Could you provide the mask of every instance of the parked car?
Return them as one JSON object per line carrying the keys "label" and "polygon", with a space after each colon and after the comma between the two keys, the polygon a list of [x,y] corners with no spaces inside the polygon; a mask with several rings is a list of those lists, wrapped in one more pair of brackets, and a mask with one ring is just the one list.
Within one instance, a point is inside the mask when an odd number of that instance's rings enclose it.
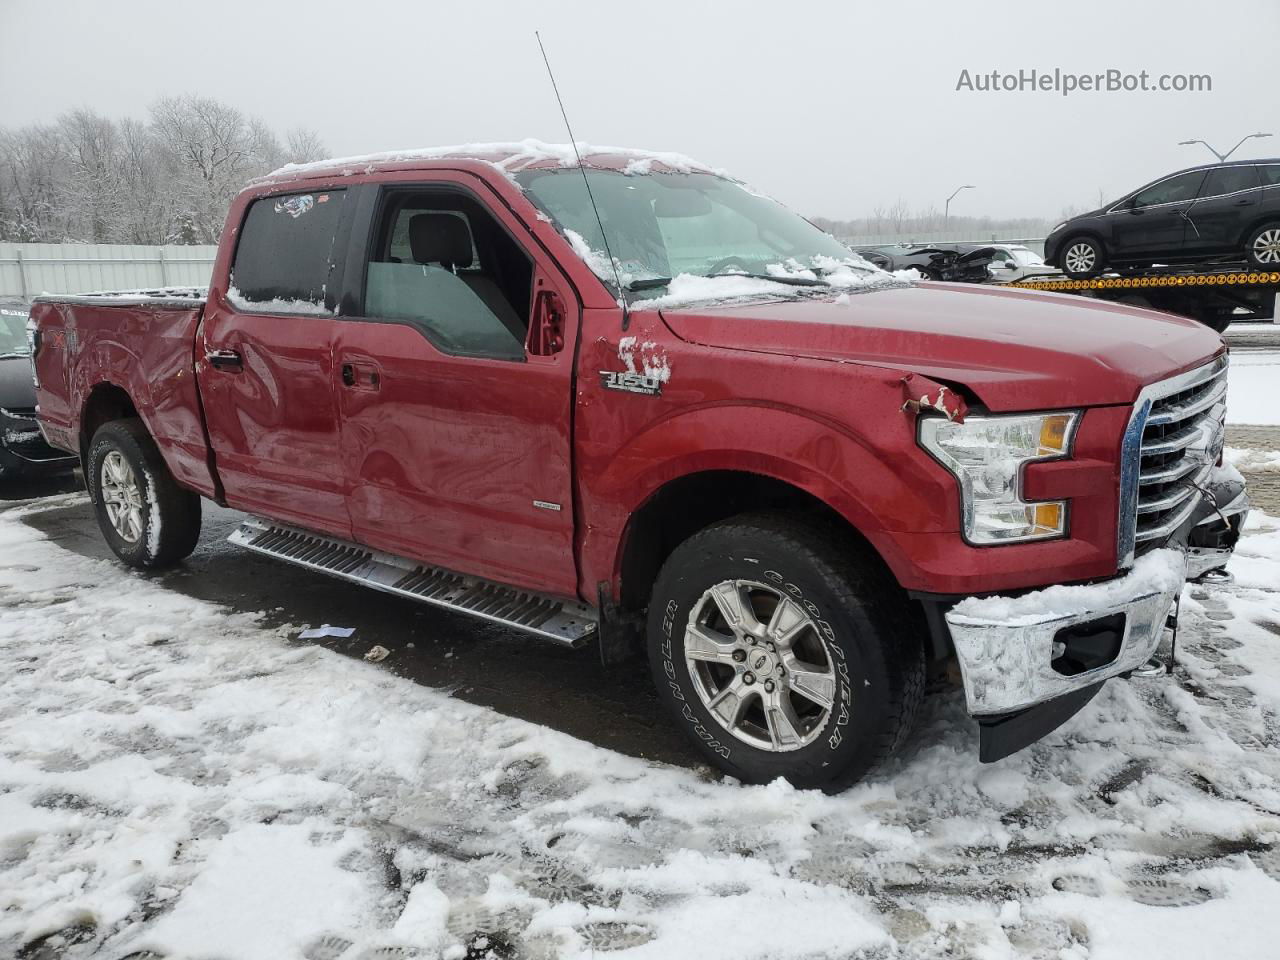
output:
{"label": "parked car", "polygon": [[1280,159],[1209,164],[1179,171],[1148,183],[1115,202],[1057,225],[1045,241],[1045,260],[1074,279],[1093,277],[1109,266],[1138,267],[1159,263],[1177,264],[1219,260],[1245,260],[1253,270],[1280,270]]}
{"label": "parked car", "polygon": [[708,762],[743,780],[835,789],[860,777],[904,742],[930,666],[955,656],[981,736],[980,760],[997,759],[1045,735],[1086,704],[1104,682],[1147,663],[1184,581],[1225,565],[1245,514],[1243,482],[1217,463],[1224,433],[1226,346],[1201,324],[1140,309],[1009,289],[906,282],[868,267],[801,217],[716,172],[660,154],[592,153],[576,168],[571,151],[523,143],[288,167],[250,186],[232,203],[206,298],[40,298],[34,308],[40,425],[55,446],[80,454],[103,536],[123,563],[154,569],[179,562],[197,545],[203,497],[253,515],[231,538],[246,548],[382,590],[488,619],[571,646],[594,642],[606,662],[622,664],[641,637],[661,703]]}
{"label": "parked car", "polygon": [[941,244],[919,245],[900,244],[856,248],[855,252],[871,263],[887,271],[914,270],[925,280],[979,283],[991,278],[990,268],[996,248],[989,245],[981,246],[969,245],[963,250],[959,244]]}
{"label": "parked car", "polygon": [[0,483],[19,476],[43,475],[71,470],[76,464],[76,458],[49,446],[43,438],[36,419],[35,394],[26,327],[29,312],[25,309],[0,305]]}

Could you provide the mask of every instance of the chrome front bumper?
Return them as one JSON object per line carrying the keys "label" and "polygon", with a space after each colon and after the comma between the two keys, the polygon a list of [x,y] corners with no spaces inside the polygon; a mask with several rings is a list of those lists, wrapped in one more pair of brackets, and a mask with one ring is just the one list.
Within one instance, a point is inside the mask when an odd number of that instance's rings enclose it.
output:
{"label": "chrome front bumper", "polygon": [[[979,717],[1017,712],[1084,689],[1137,668],[1152,657],[1159,645],[1167,617],[1186,580],[1227,565],[1233,549],[1176,546],[1143,555],[1129,572],[1116,579],[1097,584],[1051,587],[1015,598],[1005,597],[970,598],[954,606],[945,616],[961,669],[969,713]],[[1101,666],[1067,676],[1053,664],[1061,649],[1061,633],[1118,615],[1124,615],[1118,655]],[[1247,499],[1242,494],[1201,520],[1193,529],[1222,523],[1219,513],[1230,519],[1248,509]]]}

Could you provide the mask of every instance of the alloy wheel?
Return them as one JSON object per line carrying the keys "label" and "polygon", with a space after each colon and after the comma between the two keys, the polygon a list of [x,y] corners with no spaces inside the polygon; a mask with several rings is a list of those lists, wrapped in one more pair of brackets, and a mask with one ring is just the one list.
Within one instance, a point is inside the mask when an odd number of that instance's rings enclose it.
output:
{"label": "alloy wheel", "polygon": [[713,718],[734,737],[764,751],[787,752],[803,748],[818,738],[830,718],[838,687],[833,659],[806,609],[778,589],[755,581],[727,580],[710,587],[692,608],[684,639],[684,656],[696,693]]}
{"label": "alloy wheel", "polygon": [[143,515],[143,497],[134,470],[119,451],[111,450],[103,459],[100,470],[100,495],[109,520],[117,534],[127,543],[135,543],[142,537]]}
{"label": "alloy wheel", "polygon": [[1255,259],[1260,263],[1276,264],[1280,262],[1280,228],[1270,228],[1261,232],[1254,240],[1252,250]]}
{"label": "alloy wheel", "polygon": [[1097,253],[1092,244],[1085,242],[1079,242],[1070,246],[1065,253],[1064,261],[1068,271],[1075,273],[1085,273],[1093,269],[1097,259]]}

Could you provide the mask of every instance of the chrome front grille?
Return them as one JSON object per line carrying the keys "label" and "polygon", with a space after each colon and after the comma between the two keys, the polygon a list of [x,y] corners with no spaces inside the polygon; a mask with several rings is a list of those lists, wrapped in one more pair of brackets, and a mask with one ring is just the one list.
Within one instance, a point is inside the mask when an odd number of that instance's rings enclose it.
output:
{"label": "chrome front grille", "polygon": [[1227,357],[1223,355],[1210,363],[1189,372],[1149,386],[1139,395],[1124,441],[1121,477],[1121,498],[1118,543],[1121,566],[1127,566],[1139,552],[1161,543],[1186,520],[1197,504],[1197,486],[1217,461],[1223,444],[1227,383]]}

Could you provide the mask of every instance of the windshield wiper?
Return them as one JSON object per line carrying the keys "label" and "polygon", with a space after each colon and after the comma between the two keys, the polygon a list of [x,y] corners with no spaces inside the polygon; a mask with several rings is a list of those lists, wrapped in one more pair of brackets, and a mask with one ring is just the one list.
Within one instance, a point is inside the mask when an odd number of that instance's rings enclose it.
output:
{"label": "windshield wiper", "polygon": [[630,291],[640,291],[659,288],[670,285],[672,278],[668,277],[652,277],[650,278],[642,278],[633,280],[626,284],[626,289]]}
{"label": "windshield wiper", "polygon": [[731,273],[719,273],[706,275],[707,278],[729,277],[741,277],[771,281],[787,285],[808,287],[831,286],[828,281],[795,276],[779,276],[763,273],[753,273],[733,272]]}

